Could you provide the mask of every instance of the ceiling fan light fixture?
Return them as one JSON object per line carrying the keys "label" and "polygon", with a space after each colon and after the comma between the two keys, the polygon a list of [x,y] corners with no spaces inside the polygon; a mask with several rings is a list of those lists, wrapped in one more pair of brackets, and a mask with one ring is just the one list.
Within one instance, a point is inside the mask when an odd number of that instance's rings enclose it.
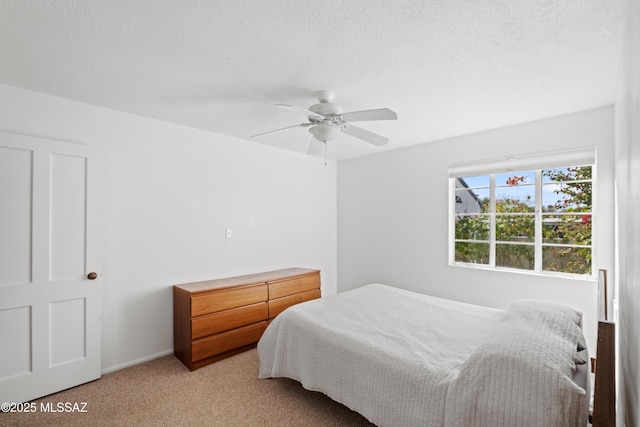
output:
{"label": "ceiling fan light fixture", "polygon": [[[351,124],[351,122],[386,120],[394,120],[398,118],[395,112],[387,108],[353,111],[344,113],[342,106],[333,103],[334,93],[328,90],[322,90],[315,93],[319,102],[306,109],[287,104],[275,104],[276,106],[294,109],[306,113],[309,122],[265,132],[251,136],[251,138],[263,136],[295,127],[306,127],[313,137],[310,148],[309,154],[313,154],[324,146],[326,155],[326,143],[334,140],[342,132],[373,145],[379,147],[388,143],[389,139],[375,133]],[[321,144],[312,144],[317,140]]]}
{"label": "ceiling fan light fixture", "polygon": [[328,123],[321,123],[316,126],[309,128],[309,133],[311,133],[315,139],[322,142],[326,142],[334,140],[341,131],[341,127]]}

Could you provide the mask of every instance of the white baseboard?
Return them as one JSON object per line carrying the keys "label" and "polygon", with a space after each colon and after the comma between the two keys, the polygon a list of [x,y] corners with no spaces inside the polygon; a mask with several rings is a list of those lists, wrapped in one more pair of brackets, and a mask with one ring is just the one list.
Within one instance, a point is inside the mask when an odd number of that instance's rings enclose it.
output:
{"label": "white baseboard", "polygon": [[122,369],[142,363],[162,357],[173,354],[175,350],[170,349],[155,354],[132,360],[127,362],[102,369],[101,372],[102,375],[117,371]]}

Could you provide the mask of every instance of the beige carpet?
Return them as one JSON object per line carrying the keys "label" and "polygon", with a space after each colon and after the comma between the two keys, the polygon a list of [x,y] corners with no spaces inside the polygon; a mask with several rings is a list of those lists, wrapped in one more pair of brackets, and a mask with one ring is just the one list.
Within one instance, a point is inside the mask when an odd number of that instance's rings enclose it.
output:
{"label": "beige carpet", "polygon": [[[189,372],[174,356],[168,356],[105,375],[99,380],[58,393],[35,401],[38,413],[0,413],[0,426],[226,426],[372,426],[365,418],[319,393],[306,391],[298,382],[286,379],[258,380],[258,351],[254,349],[195,371]],[[59,402],[79,403],[86,402],[86,413],[42,413],[39,408],[49,402],[55,407]]]}

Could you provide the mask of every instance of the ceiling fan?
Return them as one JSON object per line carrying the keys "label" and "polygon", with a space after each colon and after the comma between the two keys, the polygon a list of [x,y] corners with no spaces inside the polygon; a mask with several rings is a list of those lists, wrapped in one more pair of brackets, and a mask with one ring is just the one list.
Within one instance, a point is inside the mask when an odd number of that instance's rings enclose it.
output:
{"label": "ceiling fan", "polygon": [[308,127],[312,137],[307,154],[317,154],[321,152],[326,143],[333,140],[342,132],[377,146],[385,145],[389,140],[385,137],[353,125],[351,122],[385,120],[396,120],[398,114],[387,108],[357,111],[344,113],[341,106],[332,102],[335,94],[327,89],[314,92],[319,102],[306,109],[286,104],[275,104],[275,106],[293,109],[301,111],[308,115],[308,122],[253,135],[250,138],[258,137],[296,127]]}

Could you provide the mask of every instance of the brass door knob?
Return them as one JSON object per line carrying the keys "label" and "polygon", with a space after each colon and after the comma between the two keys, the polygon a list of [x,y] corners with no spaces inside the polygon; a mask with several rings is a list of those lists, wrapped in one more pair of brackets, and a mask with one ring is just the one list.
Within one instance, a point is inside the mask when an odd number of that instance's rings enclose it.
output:
{"label": "brass door knob", "polygon": [[94,272],[92,272],[88,274],[87,278],[90,280],[95,280],[97,278],[97,274]]}

